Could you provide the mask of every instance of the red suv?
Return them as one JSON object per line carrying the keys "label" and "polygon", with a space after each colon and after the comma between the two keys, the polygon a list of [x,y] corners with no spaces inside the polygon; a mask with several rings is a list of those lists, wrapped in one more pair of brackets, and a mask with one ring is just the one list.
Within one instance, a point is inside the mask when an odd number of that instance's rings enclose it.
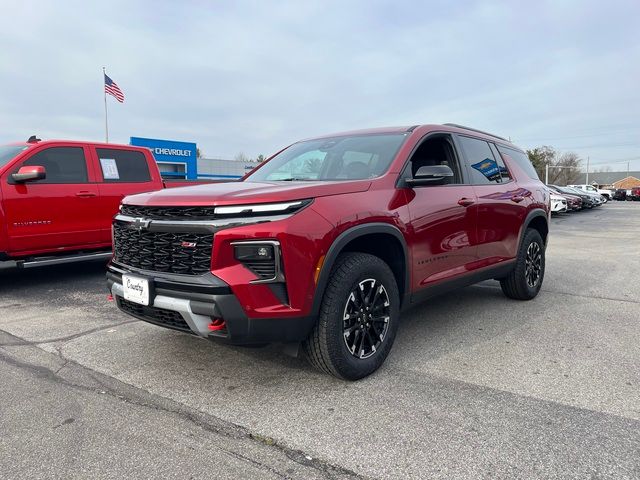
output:
{"label": "red suv", "polygon": [[526,301],[537,296],[543,280],[549,217],[549,195],[524,152],[501,137],[457,125],[447,124],[378,129],[338,134],[298,142],[280,151],[238,182],[166,190],[126,197],[113,223],[114,255],[108,271],[108,284],[120,310],[148,322],[231,344],[302,343],[311,362],[323,371],[345,379],[358,379],[374,372],[391,352],[402,309],[435,294],[488,279],[498,279],[506,296]]}

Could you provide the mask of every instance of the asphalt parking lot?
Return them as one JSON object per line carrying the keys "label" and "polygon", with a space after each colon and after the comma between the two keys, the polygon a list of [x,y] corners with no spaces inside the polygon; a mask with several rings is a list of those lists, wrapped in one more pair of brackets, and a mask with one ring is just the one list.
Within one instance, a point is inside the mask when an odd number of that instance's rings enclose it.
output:
{"label": "asphalt parking lot", "polygon": [[304,360],[287,357],[276,346],[254,349],[223,346],[137,321],[121,313],[107,300],[103,264],[93,263],[20,270],[7,266],[0,268],[0,468],[3,478],[401,478],[640,478],[640,203],[612,202],[597,209],[553,217],[545,280],[541,294],[528,304],[506,299],[494,281],[436,298],[406,313],[391,355],[381,370],[363,381],[348,384],[314,371]]}

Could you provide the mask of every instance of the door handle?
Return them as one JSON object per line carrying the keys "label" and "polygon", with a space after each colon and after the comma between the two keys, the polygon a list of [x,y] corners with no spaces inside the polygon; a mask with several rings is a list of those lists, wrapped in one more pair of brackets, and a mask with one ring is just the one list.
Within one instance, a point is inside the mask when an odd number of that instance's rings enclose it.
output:
{"label": "door handle", "polygon": [[464,197],[457,201],[457,203],[460,205],[466,207],[471,205],[476,202],[474,200],[469,198]]}
{"label": "door handle", "polygon": [[524,198],[523,196],[515,195],[510,198],[513,202],[518,203],[524,200]]}
{"label": "door handle", "polygon": [[96,193],[88,191],[81,191],[77,193],[76,194],[77,197],[85,198],[92,197],[96,197],[97,195]]}

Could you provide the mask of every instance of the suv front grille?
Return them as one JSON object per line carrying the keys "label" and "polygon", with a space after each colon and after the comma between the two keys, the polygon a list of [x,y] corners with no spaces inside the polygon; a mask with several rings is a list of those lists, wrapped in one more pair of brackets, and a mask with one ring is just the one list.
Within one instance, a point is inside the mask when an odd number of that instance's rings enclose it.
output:
{"label": "suv front grille", "polygon": [[127,222],[115,221],[113,225],[114,241],[114,260],[118,263],[136,268],[153,271],[190,275],[199,275],[210,271],[213,241],[213,233],[189,233],[161,232],[145,230],[141,231],[135,230]]}
{"label": "suv front grille", "polygon": [[180,313],[173,311],[155,307],[141,305],[116,296],[119,307],[128,314],[135,316],[151,323],[168,328],[189,333],[193,333]]}
{"label": "suv front grille", "polygon": [[216,207],[210,206],[174,207],[152,206],[140,206],[123,204],[120,210],[120,214],[133,217],[142,217],[148,219],[169,219],[184,218],[196,220],[210,220],[216,218],[214,211]]}

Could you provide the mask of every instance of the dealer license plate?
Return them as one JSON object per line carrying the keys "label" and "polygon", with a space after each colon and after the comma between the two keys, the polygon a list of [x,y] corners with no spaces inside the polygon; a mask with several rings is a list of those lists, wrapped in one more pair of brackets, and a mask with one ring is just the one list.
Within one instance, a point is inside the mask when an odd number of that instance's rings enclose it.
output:
{"label": "dealer license plate", "polygon": [[123,274],[122,279],[125,299],[139,304],[147,306],[149,305],[150,295],[149,281],[148,279],[135,276],[131,276],[127,274]]}

